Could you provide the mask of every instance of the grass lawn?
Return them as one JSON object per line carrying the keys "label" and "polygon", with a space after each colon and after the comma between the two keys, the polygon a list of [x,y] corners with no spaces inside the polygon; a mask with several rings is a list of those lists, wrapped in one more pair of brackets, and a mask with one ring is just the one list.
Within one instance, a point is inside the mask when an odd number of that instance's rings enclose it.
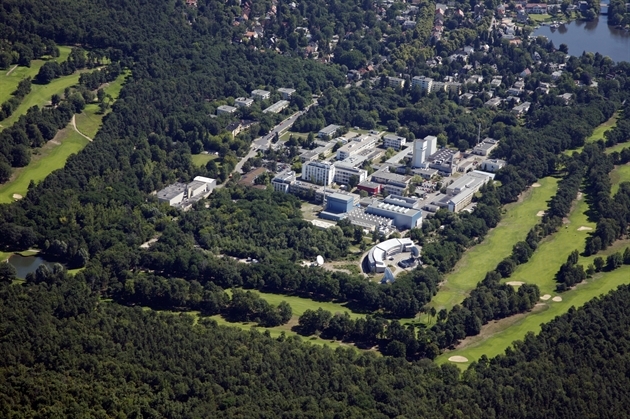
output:
{"label": "grass lawn", "polygon": [[32,156],[31,162],[27,167],[16,169],[10,181],[0,187],[0,203],[9,203],[14,201],[13,194],[26,195],[30,181],[39,182],[55,170],[63,167],[69,156],[80,151],[87,145],[88,141],[77,133],[69,126],[59,132],[54,139],[62,144],[58,145],[49,142],[39,150],[40,154]]}
{"label": "grass lawn", "polygon": [[558,179],[549,177],[539,181],[540,187],[532,188],[525,192],[522,201],[507,205],[506,210],[499,225],[490,232],[482,243],[468,250],[457,264],[453,272],[446,276],[446,282],[440,289],[430,304],[438,310],[444,308],[450,309],[455,305],[461,303],[465,297],[484,277],[487,272],[494,269],[501,260],[510,255],[514,244],[526,238],[528,231],[541,219],[536,214],[547,209],[547,202],[556,192]]}
{"label": "grass lawn", "polygon": [[[11,95],[15,90],[21,80],[27,77],[34,78],[38,73],[40,69],[47,60],[43,59],[31,61],[30,67],[19,66],[13,70],[9,76],[6,75],[9,70],[13,68],[13,66],[6,70],[3,70],[0,76],[0,103],[3,103],[10,98]],[[70,53],[71,47],[59,46],[60,56],[54,59],[60,63],[66,60]]]}
{"label": "grass lawn", "polygon": [[[320,302],[306,298],[295,296],[289,296],[280,294],[268,293],[255,290],[251,290],[251,291],[260,295],[264,299],[271,304],[276,305],[283,301],[285,301],[291,305],[293,316],[298,317],[304,313],[307,309],[316,310],[319,308],[329,311],[333,314],[347,312],[353,319],[361,317],[364,317],[364,315],[353,312],[343,304],[330,302]],[[230,294],[230,289],[225,291]]]}
{"label": "grass lawn", "polygon": [[630,283],[630,266],[626,265],[612,272],[596,274],[593,278],[578,286],[574,289],[561,294],[562,302],[555,302],[548,300],[541,309],[520,318],[517,322],[507,325],[503,330],[499,330],[485,339],[474,343],[464,348],[444,353],[435,360],[439,363],[447,362],[449,356],[458,355],[466,357],[470,362],[465,363],[456,364],[463,368],[468,366],[473,360],[477,360],[482,355],[493,357],[502,353],[516,340],[522,340],[528,332],[538,333],[541,329],[541,325],[550,321],[556,317],[565,313],[572,306],[578,308],[593,298],[605,294],[623,284]]}
{"label": "grass lawn", "polygon": [[218,158],[218,156],[208,153],[210,154],[200,154],[192,155],[192,162],[194,166],[200,167],[205,166],[208,162],[217,158]]}
{"label": "grass lawn", "polygon": [[[109,111],[104,114],[100,114],[98,103],[89,103],[81,113],[76,115],[76,121],[77,129],[89,137],[93,139],[100,128],[104,117]],[[125,80],[130,73],[130,71],[126,71],[114,81],[104,88],[104,90],[107,94],[111,95],[114,101],[117,100]]]}
{"label": "grass lawn", "polygon": [[605,153],[608,154],[615,152],[615,151],[620,152],[625,148],[630,148],[630,142],[627,142],[623,143],[619,143],[611,147],[606,148]]}
{"label": "grass lawn", "polygon": [[625,164],[627,165],[618,166],[612,171],[610,175],[612,184],[612,192],[613,196],[619,189],[619,184],[623,182],[630,182],[630,164]]}
{"label": "grass lawn", "polygon": [[5,128],[12,125],[22,115],[26,114],[28,109],[36,105],[42,107],[48,104],[53,94],[62,94],[66,88],[77,84],[81,73],[89,70],[82,70],[70,75],[61,77],[52,81],[46,85],[33,84],[31,91],[24,99],[12,115],[1,122],[1,123]]}
{"label": "grass lawn", "polygon": [[340,347],[350,348],[354,348],[354,346],[342,344],[336,341],[328,341],[315,336],[309,337],[303,337],[292,331],[288,325],[284,325],[276,327],[268,328],[261,327],[252,322],[229,322],[219,315],[210,316],[210,318],[216,321],[219,325],[231,327],[236,327],[244,331],[255,330],[261,333],[269,331],[271,338],[277,338],[284,332],[286,336],[299,336],[303,342],[308,342],[324,346],[328,346],[333,349]]}
{"label": "grass lawn", "polygon": [[[590,143],[598,141],[604,138],[604,134],[606,131],[615,127],[620,116],[620,111],[616,111],[610,119],[604,122],[595,128],[591,136],[586,139],[586,143]],[[567,150],[563,153],[566,155],[572,155],[574,151],[581,152],[584,147],[580,147],[572,150]],[[607,150],[607,152],[613,152],[608,150]]]}
{"label": "grass lawn", "polygon": [[552,16],[548,14],[530,14],[528,18],[534,22],[534,23],[538,23],[552,20]]}

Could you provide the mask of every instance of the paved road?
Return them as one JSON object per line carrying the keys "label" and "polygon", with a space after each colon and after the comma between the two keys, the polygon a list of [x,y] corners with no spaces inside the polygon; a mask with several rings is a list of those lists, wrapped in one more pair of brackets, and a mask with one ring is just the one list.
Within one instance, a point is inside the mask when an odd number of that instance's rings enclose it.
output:
{"label": "paved road", "polygon": [[242,173],[242,167],[247,160],[256,156],[259,150],[267,150],[276,133],[280,136],[293,125],[298,118],[309,110],[311,106],[316,106],[317,102],[315,99],[313,102],[302,111],[297,112],[274,127],[267,135],[258,138],[253,141],[251,145],[250,150],[247,155],[242,158],[236,166],[234,170]]}

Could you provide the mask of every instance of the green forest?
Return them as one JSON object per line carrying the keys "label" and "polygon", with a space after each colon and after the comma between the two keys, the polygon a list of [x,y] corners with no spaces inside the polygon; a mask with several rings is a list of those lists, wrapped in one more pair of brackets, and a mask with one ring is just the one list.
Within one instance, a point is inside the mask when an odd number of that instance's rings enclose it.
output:
{"label": "green forest", "polygon": [[[541,37],[518,45],[503,41],[497,29],[490,26],[497,2],[486,2],[487,10],[463,1],[452,2],[457,12],[441,23],[448,29],[439,41],[433,35],[435,3],[424,1],[384,5],[369,1],[241,1],[5,0],[0,5],[0,69],[5,73],[32,74],[17,81],[0,107],[0,172],[0,183],[7,184],[90,105],[97,106],[103,125],[84,148],[13,203],[0,206],[0,250],[5,258],[16,252],[37,253],[51,263],[19,279],[10,263],[0,262],[0,416],[8,418],[275,418],[475,418],[624,417],[630,397],[627,373],[630,287],[625,285],[578,308],[571,308],[494,359],[482,356],[465,370],[432,361],[494,323],[532,312],[541,301],[541,289],[533,282],[512,286],[507,281],[562,229],[580,199],[586,201],[588,219],[595,227],[557,268],[553,281],[559,295],[629,264],[628,227],[630,220],[630,182],[612,182],[611,173],[630,162],[630,64],[592,53],[569,57]],[[255,139],[315,101],[317,105],[302,113],[290,130],[297,136],[276,149],[260,150],[243,168],[296,164],[299,144],[314,146],[313,134],[329,123],[360,130],[387,129],[411,140],[435,134],[441,147],[468,150],[486,135],[501,141],[491,156],[507,163],[474,197],[475,210],[452,213],[442,208],[407,235],[422,247],[423,265],[399,275],[393,284],[381,284],[351,270],[312,269],[301,262],[319,256],[350,265],[360,250],[387,237],[368,236],[347,221],[322,231],[306,220],[299,197],[241,185],[236,165],[248,155]],[[505,204],[517,204],[531,184],[553,175],[559,184],[537,223],[511,247],[511,251],[453,307],[436,311],[431,302],[466,251],[480,244],[501,222]],[[492,75],[503,77],[496,94],[504,94],[521,72],[544,60],[548,65],[525,79],[523,99],[533,103],[525,115],[516,116],[506,104],[494,110],[484,105],[490,94],[483,93],[466,103],[452,91],[426,92],[410,86],[391,88],[388,77],[421,75],[441,79],[474,67],[450,56],[469,44],[475,48],[468,59],[484,80],[477,89],[489,92]],[[242,111],[240,118],[257,121],[252,129],[234,136],[227,128],[235,119],[215,112],[255,89],[275,90],[280,86],[296,89],[284,114],[262,113],[280,94]],[[158,201],[154,192],[177,181],[189,182],[196,176],[214,177],[221,186],[185,213]],[[34,89],[73,74],[79,82],[20,113]],[[284,298],[296,297],[343,306],[357,315],[310,309],[297,313]],[[123,74],[128,74],[116,102],[103,89]],[[218,315],[229,322],[248,322],[261,332],[221,326],[210,317]],[[587,141],[593,130],[615,117],[615,125],[598,141]],[[548,95],[540,92],[560,65],[564,69]],[[311,337],[337,341],[338,350],[307,343]],[[212,154],[205,165],[194,165],[192,155]],[[255,291],[279,295],[273,305]],[[349,83],[348,75],[363,73],[362,83]],[[285,326],[278,338],[263,329]],[[403,159],[403,170],[411,173],[411,161]],[[433,56],[440,58],[440,66],[426,64]],[[571,93],[571,106],[558,96]]]}

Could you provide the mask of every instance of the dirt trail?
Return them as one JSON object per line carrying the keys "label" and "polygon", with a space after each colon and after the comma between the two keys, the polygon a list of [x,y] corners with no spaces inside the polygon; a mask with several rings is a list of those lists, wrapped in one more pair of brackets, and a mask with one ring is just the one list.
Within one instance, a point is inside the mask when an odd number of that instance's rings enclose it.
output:
{"label": "dirt trail", "polygon": [[17,63],[16,65],[11,68],[11,69],[7,71],[6,76],[8,76],[18,67]]}
{"label": "dirt trail", "polygon": [[76,125],[76,119],[74,114],[72,117],[72,118],[71,122],[74,129],[77,133],[91,142],[93,141],[92,138],[91,138],[79,131]]}

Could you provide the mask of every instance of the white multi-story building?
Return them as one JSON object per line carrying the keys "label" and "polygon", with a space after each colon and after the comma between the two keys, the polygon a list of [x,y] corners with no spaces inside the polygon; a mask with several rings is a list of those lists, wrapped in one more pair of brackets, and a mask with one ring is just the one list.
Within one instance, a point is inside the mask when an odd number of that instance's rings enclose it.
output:
{"label": "white multi-story building", "polygon": [[259,89],[254,89],[251,93],[252,98],[256,100],[267,100],[270,98],[270,94],[272,94],[268,91]]}
{"label": "white multi-story building", "polygon": [[287,193],[291,185],[296,179],[296,172],[289,170],[280,173],[272,179],[271,183],[274,189],[274,191],[278,192]]}
{"label": "white multi-story building", "polygon": [[328,162],[312,161],[302,166],[302,179],[309,182],[325,186],[330,186],[333,181],[334,181],[336,169],[334,165]]}
{"label": "white multi-story building", "polygon": [[404,79],[396,77],[388,77],[388,82],[390,87],[395,88],[400,88],[404,87],[405,81]]}
{"label": "white multi-story building", "polygon": [[427,161],[429,157],[437,151],[437,137],[433,136],[427,136],[423,139],[415,139],[413,146],[413,151],[412,166],[415,168],[423,167],[423,164]]}
{"label": "white multi-story building", "polygon": [[388,134],[384,136],[383,137],[384,147],[387,148],[391,148],[396,150],[400,150],[406,143],[406,138],[392,134]]}
{"label": "white multi-story building", "polygon": [[433,79],[428,77],[422,76],[416,76],[412,78],[412,87],[419,87],[421,90],[430,92],[431,90],[432,92]]}
{"label": "white multi-story building", "polygon": [[368,176],[368,174],[366,170],[354,167],[344,163],[343,161],[334,163],[335,168],[334,181],[339,184],[349,184],[350,179],[353,175],[357,177],[357,184],[366,180]]}

